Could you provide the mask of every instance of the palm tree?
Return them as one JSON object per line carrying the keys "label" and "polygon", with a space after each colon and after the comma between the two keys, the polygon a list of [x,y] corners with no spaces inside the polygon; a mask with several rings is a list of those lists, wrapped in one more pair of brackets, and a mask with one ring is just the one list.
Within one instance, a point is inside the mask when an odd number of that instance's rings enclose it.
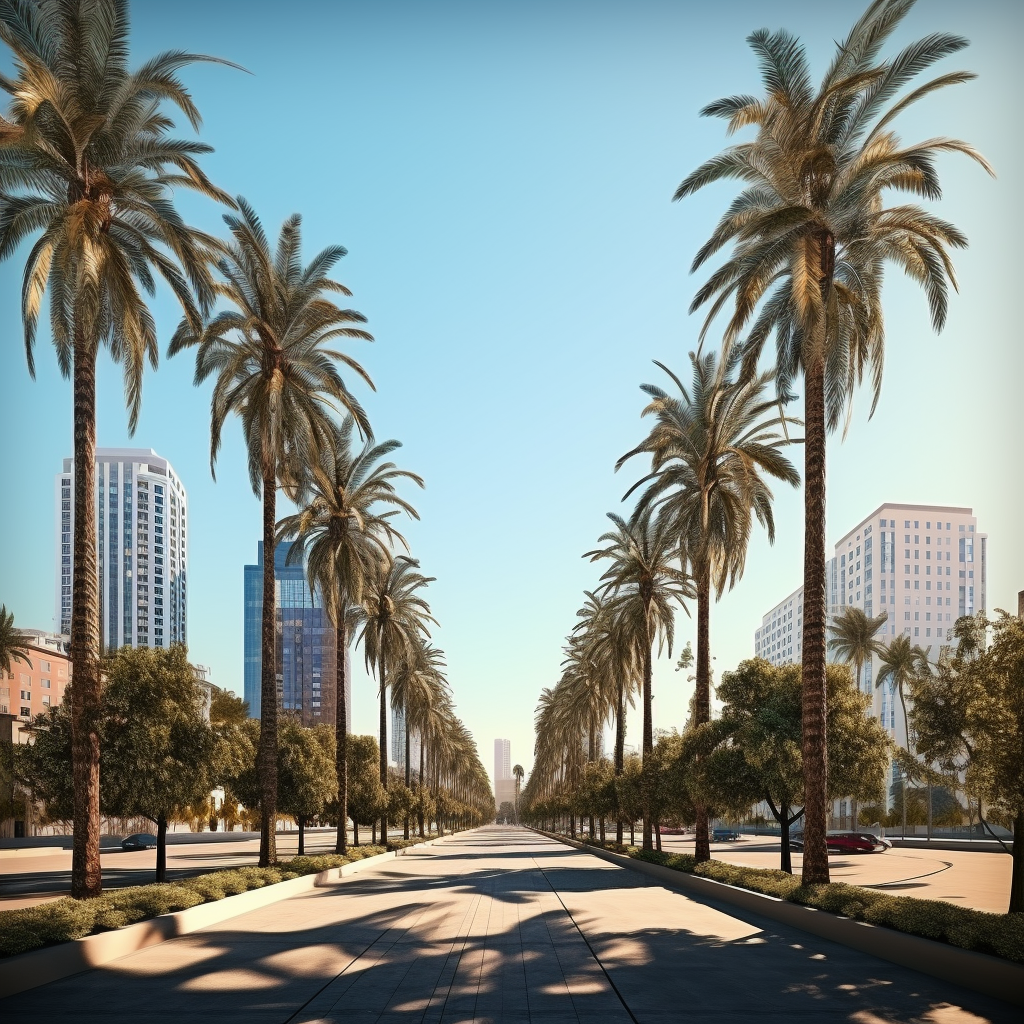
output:
{"label": "palm tree", "polygon": [[287,557],[304,559],[310,586],[319,588],[335,632],[337,654],[335,723],[339,818],[335,853],[345,854],[347,845],[347,711],[345,683],[349,651],[348,619],[352,608],[362,601],[364,583],[376,562],[390,559],[389,549],[396,544],[407,545],[390,520],[400,511],[418,520],[418,512],[395,492],[394,481],[405,478],[423,487],[420,476],[397,468],[393,462],[380,461],[402,445],[394,439],[377,445],[367,440],[357,452],[353,447],[354,418],[346,415],[331,446],[326,447],[304,476],[298,497],[301,511],[278,522],[278,540],[297,539]]}
{"label": "palm tree", "polygon": [[159,277],[170,287],[188,323],[197,328],[212,296],[203,236],[186,226],[172,204],[173,189],[181,187],[230,202],[205,176],[195,158],[211,149],[205,144],[168,137],[174,126],[163,104],[175,105],[196,130],[200,125],[199,111],[176,74],[183,66],[210,58],[174,51],[158,55],[134,70],[129,67],[129,14],[127,0],[9,0],[0,7],[0,36],[13,56],[13,76],[0,78],[0,87],[13,98],[0,123],[0,259],[13,255],[24,240],[36,235],[25,262],[21,309],[29,371],[34,377],[34,346],[43,297],[49,292],[50,327],[59,367],[73,386],[74,505],[73,580],[70,651],[75,683],[72,689],[74,808],[72,895],[83,899],[103,890],[99,851],[99,748],[100,654],[94,457],[97,356],[102,346],[122,368],[131,434],[138,422],[144,364],[158,362],[156,329],[147,302]]}
{"label": "palm tree", "polygon": [[[907,711],[905,692],[915,678],[928,672],[928,654],[918,645],[912,645],[906,634],[900,634],[894,638],[882,654],[879,671],[875,683],[876,689],[888,682],[891,690],[899,694],[906,734],[908,754],[913,754],[913,744],[910,733],[910,722]],[[901,797],[904,834],[906,830],[906,801],[905,768],[901,768]]]}
{"label": "palm tree", "polygon": [[261,721],[258,760],[261,790],[260,866],[276,863],[277,687],[276,683],[275,596],[276,497],[279,484],[291,496],[297,498],[305,468],[320,464],[321,454],[336,443],[336,427],[328,412],[335,405],[346,409],[364,435],[371,433],[365,414],[338,372],[337,363],[344,363],[372,387],[366,372],[350,357],[327,346],[337,338],[373,339],[366,331],[350,325],[365,322],[361,314],[334,304],[329,294],[350,294],[345,287],[327,276],[346,250],[336,245],[323,250],[304,268],[301,263],[301,218],[295,214],[284,223],[274,253],[255,211],[240,197],[238,215],[225,215],[231,239],[219,245],[217,267],[224,281],[216,286],[218,295],[233,307],[217,313],[198,329],[190,320],[182,320],[168,350],[171,356],[189,346],[197,346],[195,384],[216,376],[211,405],[211,469],[214,473],[224,423],[232,412],[240,417],[245,438],[251,487],[263,505],[263,581],[261,643]]}
{"label": "palm tree", "polygon": [[[410,650],[400,663],[397,670],[391,676],[391,705],[393,710],[401,713],[405,724],[404,741],[404,781],[406,788],[412,789],[411,746],[413,709],[432,701],[436,683],[444,684],[444,652],[416,636]],[[406,814],[403,826],[403,839],[410,839],[410,816]]]}
{"label": "palm tree", "polygon": [[31,669],[32,665],[29,655],[30,636],[14,627],[14,614],[7,612],[6,605],[0,605],[0,673],[12,673],[12,662],[26,662]]}
{"label": "palm tree", "polygon": [[[834,619],[830,628],[831,635],[827,643],[828,649],[854,668],[856,688],[860,690],[863,667],[875,655],[882,656],[885,651],[885,644],[877,638],[878,631],[887,620],[887,611],[874,618],[870,617],[862,609],[848,606]],[[853,828],[858,826],[857,800],[852,801]]]}
{"label": "palm tree", "polygon": [[[672,564],[678,556],[668,521],[654,517],[651,507],[638,507],[628,522],[613,513],[607,514],[617,528],[604,534],[598,540],[608,546],[585,553],[592,560],[609,559],[612,563],[601,578],[601,592],[614,594],[625,631],[636,639],[642,667],[643,731],[643,755],[648,758],[653,750],[652,694],[651,690],[653,646],[657,643],[659,652],[666,646],[670,656],[674,634],[673,604],[678,603],[685,609],[684,599],[694,597],[691,579]],[[648,807],[644,810],[644,849],[652,849],[652,821]]]}
{"label": "palm tree", "polygon": [[831,635],[827,643],[828,650],[837,654],[839,658],[853,667],[858,690],[860,689],[864,665],[874,656],[882,656],[886,649],[885,643],[877,638],[878,631],[889,616],[886,611],[877,617],[870,617],[862,609],[848,605],[839,615],[834,618],[830,628]]}
{"label": "palm tree", "polygon": [[[655,507],[678,539],[678,549],[696,584],[697,610],[696,676],[694,725],[710,721],[710,606],[712,589],[717,599],[742,576],[754,517],[766,528],[770,542],[774,542],[773,494],[764,479],[767,475],[797,486],[800,475],[780,450],[790,442],[785,429],[793,421],[779,410],[779,401],[763,397],[774,376],[765,374],[736,377],[736,365],[711,353],[700,357],[691,351],[692,383],[690,392],[673,372],[658,362],[679,390],[678,398],[651,384],[642,388],[653,399],[642,413],[656,420],[644,441],[617,461],[616,470],[636,454],[650,454],[651,472],[631,487],[624,498],[644,486],[640,505]],[[695,855],[698,862],[710,859],[707,809],[697,806]]]}
{"label": "palm tree", "polygon": [[[357,610],[357,619],[361,627],[359,639],[362,644],[367,668],[374,671],[379,687],[380,782],[387,788],[387,690],[391,677],[412,654],[423,635],[429,636],[426,623],[434,621],[427,603],[418,592],[435,578],[421,575],[418,561],[401,554],[389,562],[379,562],[365,581],[362,607]],[[387,814],[385,809],[382,819],[382,844],[387,844]]]}
{"label": "palm tree", "polygon": [[881,385],[884,339],[881,298],[884,264],[892,260],[926,289],[934,329],[941,330],[946,316],[948,282],[956,283],[947,249],[966,245],[965,236],[953,226],[916,205],[887,206],[886,190],[909,192],[935,200],[942,194],[933,158],[943,152],[963,152],[991,171],[984,159],[963,142],[940,137],[905,147],[890,126],[895,117],[921,97],[974,76],[962,71],[941,75],[886,106],[904,86],[932,64],[968,44],[960,37],[935,32],[888,60],[878,60],[879,51],[913,5],[913,0],[873,0],[838,49],[818,89],[814,91],[804,48],[790,33],[758,30],[748,38],[759,59],[766,93],[762,97],[736,96],[710,103],[701,113],[727,118],[730,131],[756,126],[755,140],[731,147],[690,174],[674,193],[679,200],[716,181],[732,177],[747,182],[693,262],[694,270],[731,242],[733,253],[698,292],[690,309],[711,304],[703,331],[728,304],[734,308],[725,333],[726,345],[748,332],[744,347],[747,369],[756,365],[768,336],[776,336],[780,394],[788,394],[792,380],[804,376],[805,459],[802,754],[807,787],[803,882],[823,883],[829,880],[826,840],[825,642],[826,638],[825,553],[825,455],[827,430],[837,427],[865,370],[871,374],[874,410]]}
{"label": "palm tree", "polygon": [[513,768],[513,776],[516,782],[515,808],[516,824],[519,825],[519,799],[522,782],[525,773],[523,768],[520,764],[516,764]]}

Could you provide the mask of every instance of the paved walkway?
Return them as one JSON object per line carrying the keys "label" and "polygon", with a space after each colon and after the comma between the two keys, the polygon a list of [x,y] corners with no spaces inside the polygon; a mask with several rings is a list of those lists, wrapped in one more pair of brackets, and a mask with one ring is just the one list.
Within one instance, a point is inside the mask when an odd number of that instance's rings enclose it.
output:
{"label": "paved walkway", "polygon": [[533,1024],[628,1024],[632,1022],[781,1020],[966,1024],[1019,1021],[1019,1010],[758,917],[698,902],[660,887],[645,877],[520,829],[491,827],[451,838],[333,885],[139,952],[109,966],[2,1001],[0,1016],[5,1023],[216,1019],[219,1024],[341,1024],[345,1022],[529,1022]]}

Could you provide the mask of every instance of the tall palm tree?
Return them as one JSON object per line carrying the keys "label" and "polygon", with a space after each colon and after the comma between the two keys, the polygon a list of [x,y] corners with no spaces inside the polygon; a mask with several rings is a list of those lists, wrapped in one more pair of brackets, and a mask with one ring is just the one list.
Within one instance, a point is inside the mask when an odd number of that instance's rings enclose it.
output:
{"label": "tall palm tree", "polygon": [[[860,690],[864,665],[874,656],[883,656],[886,646],[877,636],[879,630],[887,620],[888,615],[886,611],[877,617],[870,617],[862,609],[847,605],[840,614],[833,619],[827,644],[829,650],[837,654],[839,658],[854,668],[856,688]],[[858,826],[857,800],[852,800],[853,828]]]}
{"label": "tall palm tree", "polygon": [[[658,363],[676,385],[678,397],[650,384],[642,388],[652,399],[641,415],[654,417],[654,423],[645,441],[617,461],[616,470],[635,455],[650,454],[652,470],[626,493],[625,498],[643,486],[640,505],[655,507],[678,538],[678,549],[696,585],[697,613],[696,676],[694,725],[710,721],[710,607],[712,590],[718,598],[742,576],[754,517],[766,528],[770,542],[774,541],[773,495],[764,478],[773,477],[797,486],[800,475],[781,451],[790,442],[786,427],[795,421],[782,414],[777,397],[764,398],[774,375],[768,373],[738,377],[735,363],[711,353],[701,356],[691,352],[692,382],[690,391],[665,365]],[[697,806],[695,855],[698,862],[710,859],[708,814],[705,807]]]}
{"label": "tall palm tree", "polygon": [[[601,578],[601,591],[614,594],[624,627],[636,641],[640,653],[642,669],[643,732],[643,755],[648,758],[653,751],[652,682],[653,647],[657,642],[659,653],[666,647],[670,655],[674,636],[674,603],[685,608],[684,600],[694,596],[692,581],[688,575],[673,564],[679,555],[669,521],[655,516],[651,507],[638,507],[628,521],[612,513],[607,514],[617,528],[602,535],[598,543],[606,543],[607,547],[594,549],[583,556],[595,561],[606,559],[612,562]],[[652,849],[652,821],[649,808],[644,808],[644,849]]]}
{"label": "tall palm tree", "polygon": [[310,586],[319,588],[335,632],[337,656],[335,724],[339,819],[335,852],[345,854],[347,845],[347,707],[345,687],[350,640],[348,625],[351,609],[361,603],[365,581],[377,562],[390,560],[390,549],[397,544],[407,547],[404,537],[392,526],[392,518],[401,511],[418,520],[416,509],[396,493],[395,481],[405,478],[422,487],[422,478],[383,459],[402,445],[394,439],[377,445],[368,439],[358,451],[354,447],[355,420],[346,415],[331,446],[325,448],[303,478],[298,497],[301,511],[278,522],[278,541],[296,539],[288,558],[303,558]]}
{"label": "tall palm tree", "polygon": [[864,665],[874,656],[884,656],[886,644],[877,637],[878,631],[887,620],[888,614],[884,611],[879,617],[870,617],[862,609],[849,605],[832,620],[827,648],[853,667],[857,688],[860,690]]}
{"label": "tall palm tree", "polygon": [[36,235],[25,262],[21,308],[29,372],[34,376],[34,343],[44,296],[49,293],[50,328],[61,372],[73,382],[74,503],[73,578],[70,651],[75,683],[72,689],[74,808],[72,894],[80,898],[98,895],[102,889],[99,849],[99,746],[100,656],[94,454],[97,356],[103,346],[122,367],[131,434],[138,422],[144,364],[158,362],[157,332],[147,302],[159,277],[170,287],[188,323],[196,328],[213,297],[203,237],[183,223],[172,202],[174,188],[188,188],[220,201],[231,201],[207,179],[195,158],[211,149],[203,143],[170,138],[174,126],[165,104],[176,106],[195,130],[200,127],[200,114],[177,74],[184,66],[211,58],[174,51],[155,56],[134,70],[130,67],[128,0],[6,0],[0,7],[0,37],[13,56],[13,76],[0,76],[0,86],[12,99],[0,125],[0,259],[13,255],[24,240]]}
{"label": "tall palm tree", "polygon": [[519,800],[522,781],[525,774],[522,765],[516,764],[513,768],[513,776],[516,782],[515,803],[515,823],[519,825]]}
{"label": "tall palm tree", "polygon": [[[910,720],[907,712],[906,691],[913,681],[929,672],[928,653],[918,645],[913,645],[904,633],[894,638],[882,654],[878,675],[875,682],[876,689],[887,683],[899,695],[905,728],[908,754],[915,754],[910,729]],[[904,834],[906,830],[907,802],[905,767],[901,767],[901,799]]]}
{"label": "tall palm tree", "polygon": [[31,669],[32,665],[29,655],[29,645],[31,637],[16,628],[14,624],[14,614],[8,612],[5,605],[0,605],[0,672],[12,673],[12,662],[26,662]]}
{"label": "tall palm tree", "polygon": [[329,295],[350,293],[343,285],[327,276],[346,251],[340,246],[325,248],[304,267],[301,262],[301,218],[295,214],[284,222],[274,251],[259,219],[246,200],[238,198],[239,213],[225,216],[230,238],[219,246],[217,295],[230,305],[198,327],[190,320],[183,320],[172,339],[169,354],[197,345],[195,384],[215,376],[211,407],[211,469],[214,473],[224,424],[232,413],[242,420],[252,490],[263,503],[263,583],[261,637],[261,720],[258,760],[261,790],[261,822],[260,865],[276,863],[277,723],[275,571],[276,501],[278,486],[297,498],[305,468],[318,465],[322,453],[336,443],[336,428],[329,411],[337,406],[348,411],[364,436],[372,434],[364,412],[340,375],[337,364],[345,364],[372,387],[369,377],[356,360],[327,346],[339,338],[373,339],[366,331],[351,325],[366,321],[360,313],[337,306]]}
{"label": "tall palm tree", "polygon": [[701,113],[726,118],[730,132],[753,125],[755,140],[731,147],[690,174],[674,193],[679,200],[718,180],[735,177],[747,183],[693,261],[694,270],[730,243],[733,253],[698,292],[690,309],[710,304],[705,332],[722,309],[733,307],[725,335],[727,344],[746,332],[745,351],[748,368],[755,365],[770,334],[776,337],[780,393],[788,394],[791,381],[803,374],[805,441],[802,754],[807,787],[803,881],[827,883],[825,693],[826,596],[825,591],[825,438],[849,410],[853,389],[868,370],[877,404],[882,376],[884,332],[881,298],[884,265],[891,260],[925,288],[935,330],[945,322],[948,283],[956,283],[947,249],[967,245],[960,230],[916,205],[886,205],[886,191],[901,191],[936,199],[942,194],[933,158],[943,152],[962,152],[991,170],[981,156],[963,142],[942,137],[905,147],[891,127],[894,118],[921,97],[974,76],[963,72],[947,72],[888,104],[903,87],[938,60],[967,46],[964,38],[936,32],[887,60],[878,59],[880,50],[914,4],[912,0],[873,0],[838,49],[818,88],[813,88],[805,50],[789,32],[760,30],[748,37],[761,65],[764,96],[737,95],[708,105]]}
{"label": "tall palm tree", "polygon": [[[436,682],[444,683],[444,652],[418,637],[391,677],[391,705],[393,710],[401,713],[405,725],[404,736],[404,785],[410,790],[412,785],[411,740],[413,729],[413,709],[432,700]],[[403,839],[410,839],[410,815],[406,814],[403,826]]]}
{"label": "tall palm tree", "polygon": [[[416,782],[417,795],[419,835],[424,836],[425,816],[425,788],[427,751],[436,742],[440,742],[452,713],[452,702],[446,678],[442,671],[435,670],[417,675],[417,685],[408,690],[405,703],[407,735],[415,730],[419,740],[419,770]],[[407,765],[410,759],[411,750],[407,750]]]}
{"label": "tall palm tree", "polygon": [[[436,623],[430,613],[429,606],[419,591],[435,579],[419,573],[419,562],[402,554],[392,560],[378,563],[365,582],[363,603],[357,613],[366,666],[374,671],[379,687],[380,782],[387,788],[387,688],[393,675],[412,654],[423,635],[429,636],[427,623]],[[387,813],[385,809],[382,819],[382,843],[387,843]]]}

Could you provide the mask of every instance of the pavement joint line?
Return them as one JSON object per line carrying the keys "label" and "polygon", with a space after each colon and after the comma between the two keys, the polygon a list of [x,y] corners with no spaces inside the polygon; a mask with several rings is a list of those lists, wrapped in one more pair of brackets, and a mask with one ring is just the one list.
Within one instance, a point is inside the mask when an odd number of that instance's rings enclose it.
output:
{"label": "pavement joint line", "polygon": [[[425,1022],[433,1007],[434,997],[454,956],[454,962],[447,985],[444,989],[444,997],[436,1017],[438,1023],[443,1020],[451,994],[471,932],[477,909],[482,899],[482,894],[478,894],[473,897],[459,930],[451,943],[451,947],[439,974],[438,981],[424,1010],[420,1021]],[[459,932],[463,932],[460,939]]]}
{"label": "pavement joint line", "polygon": [[595,962],[599,967],[623,1008],[635,1024],[640,1024],[639,1020],[628,1005],[605,966],[570,911],[565,904],[560,894],[554,887],[545,870],[534,857],[534,862],[549,887],[590,952]]}

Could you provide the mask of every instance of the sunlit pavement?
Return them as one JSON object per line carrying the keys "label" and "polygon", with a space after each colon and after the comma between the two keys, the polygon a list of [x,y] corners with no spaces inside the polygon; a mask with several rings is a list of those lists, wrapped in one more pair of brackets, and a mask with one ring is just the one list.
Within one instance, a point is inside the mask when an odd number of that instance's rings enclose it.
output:
{"label": "sunlit pavement", "polygon": [[[966,850],[926,849],[895,847],[882,853],[831,855],[829,859],[831,881],[872,887],[891,894],[943,900],[974,909],[1002,913],[1006,911],[1009,899],[1012,860],[1009,854]],[[762,868],[780,868],[780,842],[768,836],[745,836],[739,841],[712,844],[712,858],[734,864]],[[662,836],[663,850],[667,852],[693,852],[693,837]],[[792,855],[794,873],[800,873],[802,856],[795,851]]]}
{"label": "sunlit pavement", "polygon": [[872,1024],[890,1021],[936,1024],[1019,1021],[1019,1010],[758,917],[688,899],[646,878],[521,829],[489,827],[444,840],[332,885],[142,951],[99,969],[0,1002],[3,1022],[190,1020],[335,1024],[346,1022],[591,1022],[762,1021],[765,1016]]}

